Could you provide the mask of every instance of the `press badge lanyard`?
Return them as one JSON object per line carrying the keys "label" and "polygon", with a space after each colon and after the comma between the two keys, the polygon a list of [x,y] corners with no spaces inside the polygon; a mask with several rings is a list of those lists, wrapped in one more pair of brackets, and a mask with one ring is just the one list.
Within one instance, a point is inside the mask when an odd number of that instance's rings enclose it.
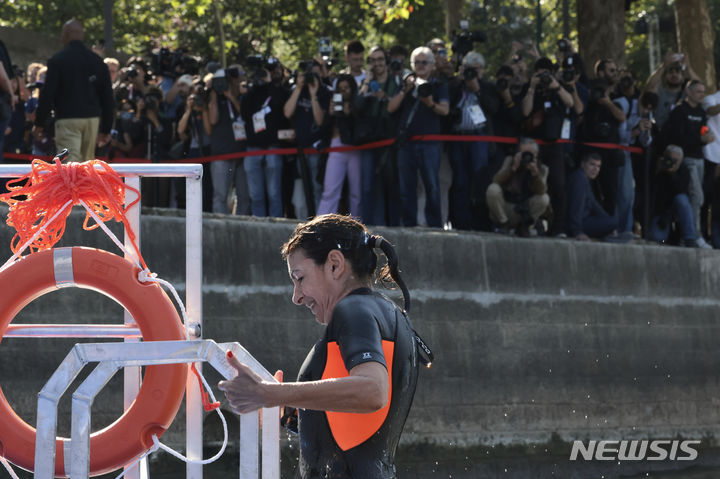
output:
{"label": "press badge lanyard", "polygon": [[271,95],[265,101],[262,106],[260,110],[256,112],[253,116],[253,127],[255,132],[259,132],[265,130],[266,128],[265,116],[272,111],[268,105],[271,99]]}

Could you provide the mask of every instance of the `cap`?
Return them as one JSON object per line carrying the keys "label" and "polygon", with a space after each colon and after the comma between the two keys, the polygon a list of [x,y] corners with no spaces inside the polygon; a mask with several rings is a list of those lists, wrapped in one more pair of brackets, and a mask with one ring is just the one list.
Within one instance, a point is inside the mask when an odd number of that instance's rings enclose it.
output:
{"label": "cap", "polygon": [[184,84],[188,86],[192,86],[193,82],[193,76],[188,74],[184,74],[177,79],[176,83],[180,84]]}
{"label": "cap", "polygon": [[210,73],[215,73],[219,68],[220,70],[221,66],[218,62],[214,61],[210,61],[206,66],[206,70]]}

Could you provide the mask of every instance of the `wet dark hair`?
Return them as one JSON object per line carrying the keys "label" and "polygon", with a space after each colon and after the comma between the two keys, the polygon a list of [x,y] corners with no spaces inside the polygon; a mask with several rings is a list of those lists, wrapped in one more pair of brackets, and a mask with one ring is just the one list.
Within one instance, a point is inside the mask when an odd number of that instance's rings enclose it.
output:
{"label": "wet dark hair", "polygon": [[353,270],[361,280],[372,279],[375,275],[378,262],[375,248],[381,249],[387,259],[387,263],[377,275],[377,279],[385,286],[396,284],[402,291],[404,302],[404,311],[410,311],[410,297],[409,292],[400,274],[398,264],[398,258],[393,245],[381,236],[372,235],[364,225],[348,216],[336,214],[327,214],[316,217],[310,221],[298,224],[290,238],[281,248],[282,257],[286,260],[290,254],[300,250],[318,265],[324,264],[330,252],[336,249],[340,251],[349,262]]}

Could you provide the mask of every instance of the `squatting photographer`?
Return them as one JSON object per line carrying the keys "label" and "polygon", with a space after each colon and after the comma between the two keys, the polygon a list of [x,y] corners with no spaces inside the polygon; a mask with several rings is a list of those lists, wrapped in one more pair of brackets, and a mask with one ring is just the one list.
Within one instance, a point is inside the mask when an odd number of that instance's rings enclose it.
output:
{"label": "squatting photographer", "polygon": [[538,161],[539,148],[535,140],[528,138],[521,138],[519,142],[518,151],[513,155],[506,158],[503,165],[493,178],[493,182],[487,189],[487,202],[491,219],[496,225],[499,232],[508,234],[514,227],[519,236],[530,237],[530,229],[547,208],[550,201],[547,191],[546,181],[549,168]]}

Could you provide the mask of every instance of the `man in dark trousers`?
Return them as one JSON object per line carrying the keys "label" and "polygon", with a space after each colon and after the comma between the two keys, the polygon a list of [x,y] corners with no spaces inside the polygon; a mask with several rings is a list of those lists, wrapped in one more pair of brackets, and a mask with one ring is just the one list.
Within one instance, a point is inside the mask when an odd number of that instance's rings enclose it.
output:
{"label": "man in dark trousers", "polygon": [[591,151],[582,158],[580,167],[571,174],[568,180],[568,200],[569,208],[568,231],[570,237],[584,241],[594,238],[602,238],[611,237],[616,233],[617,225],[617,218],[613,215],[608,214],[601,205],[594,195],[591,184],[598,176],[602,165],[602,157],[597,151]]}
{"label": "man in dark trousers", "polygon": [[104,146],[109,140],[109,135],[113,120],[114,103],[109,71],[102,59],[83,44],[84,33],[82,23],[73,19],[64,24],[61,33],[61,40],[65,48],[49,59],[45,85],[40,94],[33,131],[36,139],[43,136],[42,129],[51,110],[55,110],[55,142],[58,149],[69,148],[68,161],[85,161],[93,159],[96,143]]}
{"label": "man in dark trousers", "polygon": [[672,110],[668,119],[663,128],[662,138],[669,144],[673,144],[682,148],[684,155],[683,163],[688,169],[690,174],[689,197],[694,219],[695,230],[697,234],[697,241],[700,246],[706,248],[707,244],[703,237],[700,219],[700,211],[704,201],[704,195],[702,186],[704,175],[704,157],[703,146],[714,141],[714,134],[707,129],[707,115],[702,106],[702,102],[705,96],[705,86],[699,80],[691,80],[686,89],[686,99]]}

